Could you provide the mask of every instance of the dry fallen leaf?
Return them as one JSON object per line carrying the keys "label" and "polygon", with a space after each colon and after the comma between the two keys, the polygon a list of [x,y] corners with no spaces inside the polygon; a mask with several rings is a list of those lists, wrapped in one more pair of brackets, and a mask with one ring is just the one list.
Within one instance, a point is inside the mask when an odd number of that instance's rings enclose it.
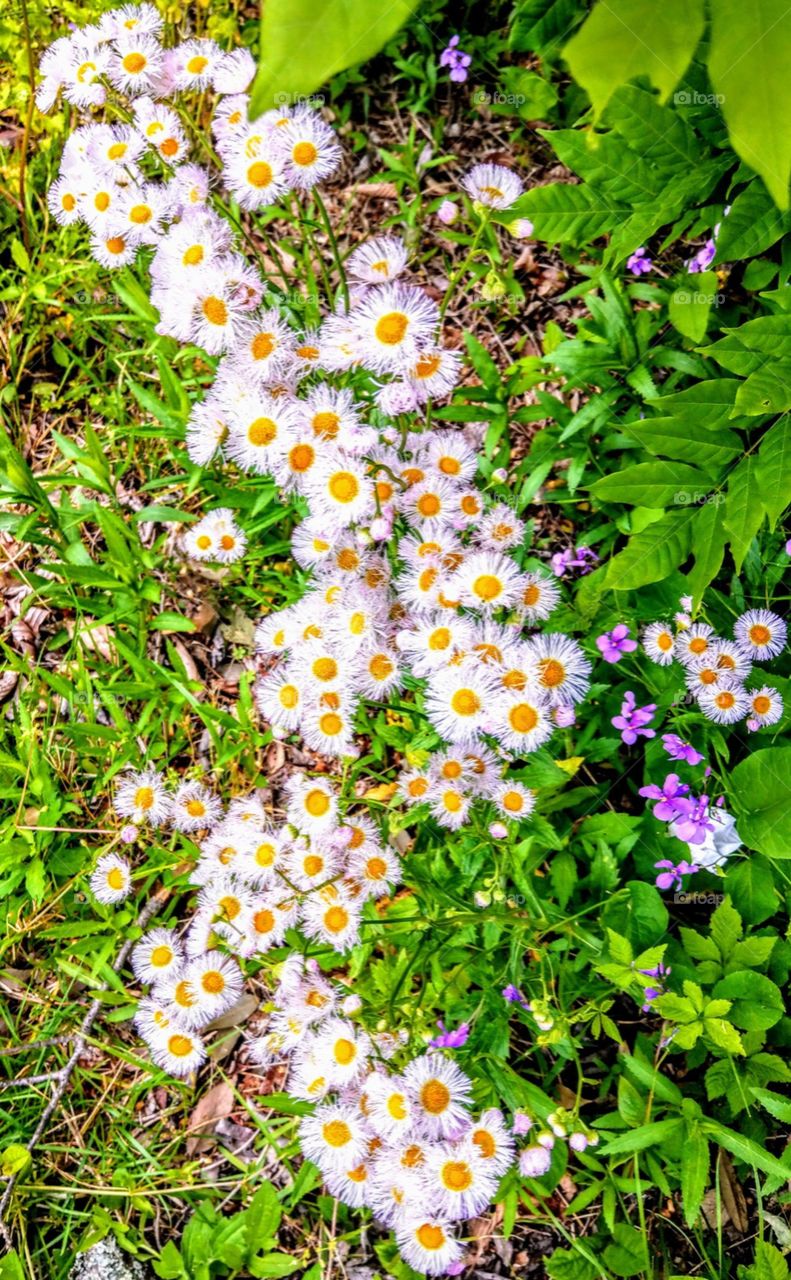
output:
{"label": "dry fallen leaf", "polygon": [[186,1144],[187,1155],[193,1155],[205,1145],[202,1136],[212,1134],[218,1122],[226,1118],[231,1114],[234,1104],[234,1092],[229,1082],[221,1081],[208,1090],[201,1098],[191,1113],[188,1128],[189,1135]]}

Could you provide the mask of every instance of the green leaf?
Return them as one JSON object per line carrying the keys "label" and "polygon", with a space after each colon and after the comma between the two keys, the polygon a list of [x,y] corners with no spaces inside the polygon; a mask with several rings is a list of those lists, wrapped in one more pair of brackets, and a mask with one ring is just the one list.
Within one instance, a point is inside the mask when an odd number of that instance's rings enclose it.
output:
{"label": "green leaf", "polygon": [[780,1020],[784,1011],[783,999],[780,990],[768,977],[753,970],[746,969],[731,973],[717,983],[713,990],[714,997],[733,1001],[729,1017],[736,1025],[746,1030],[766,1030]]}
{"label": "green leaf", "polygon": [[788,209],[788,186],[791,173],[791,136],[787,127],[791,106],[791,78],[788,73],[788,50],[791,45],[791,12],[784,0],[768,0],[747,4],[740,0],[711,0],[711,23],[708,68],[713,88],[721,97],[721,106],[734,150],[763,180],[775,203],[782,209]]}
{"label": "green leaf", "polygon": [[744,1055],[745,1051],[740,1034],[730,1022],[718,1017],[704,1017],[704,1031],[709,1040],[719,1048],[732,1055]]}
{"label": "green leaf", "polygon": [[509,220],[524,216],[532,221],[535,238],[552,243],[583,244],[599,238],[612,229],[628,212],[627,207],[608,206],[587,186],[562,183],[553,183],[544,186],[534,187],[518,200],[509,214]]}
{"label": "green leaf", "polygon": [[691,549],[693,524],[696,509],[685,509],[678,511],[671,511],[639,533],[631,537],[627,546],[610,561],[605,581],[608,589],[615,590],[633,589],[666,578],[685,561]]}
{"label": "green leaf", "polygon": [[693,597],[693,608],[697,609],[706,589],[716,576],[723,562],[726,539],[719,502],[710,501],[703,504],[697,511],[694,518],[692,538],[692,546],[694,557],[694,564],[686,576],[689,592]]}
{"label": "green leaf", "polygon": [[252,1259],[249,1265],[250,1274],[257,1278],[275,1278],[289,1276],[304,1266],[303,1262],[282,1253],[271,1253],[261,1257]]}
{"label": "green leaf", "polygon": [[418,0],[391,0],[386,5],[377,0],[266,0],[262,13],[260,43],[262,54],[259,70],[252,88],[250,116],[253,120],[270,108],[287,103],[293,104],[312,93],[339,72],[373,57],[411,16]]}
{"label": "green leaf", "polygon": [[603,1259],[608,1269],[618,1277],[630,1277],[648,1270],[649,1264],[647,1239],[638,1229],[621,1222],[616,1222],[611,1229],[612,1242],[607,1245],[603,1253]]}
{"label": "green leaf", "polygon": [[264,1182],[254,1195],[246,1212],[246,1225],[248,1248],[250,1252],[260,1248],[264,1243],[275,1236],[281,1219],[282,1210],[276,1191],[270,1182]]}
{"label": "green leaf", "polygon": [[689,277],[688,282],[674,290],[668,302],[668,316],[671,323],[677,331],[695,343],[701,342],[706,332],[711,309],[716,300],[718,291],[718,280],[716,272],[703,272]]}
{"label": "green leaf", "polygon": [[779,217],[777,208],[761,179],[754,179],[733,201],[728,215],[722,219],[716,243],[715,265],[753,258],[762,253],[783,236],[791,227],[791,219]]}
{"label": "green leaf", "polygon": [[11,1143],[0,1152],[0,1173],[4,1177],[11,1177],[23,1171],[30,1165],[32,1157],[27,1147],[17,1143]]}
{"label": "green leaf", "polygon": [[631,465],[614,474],[602,477],[590,486],[590,491],[596,499],[652,508],[661,508],[671,504],[684,505],[698,494],[705,496],[711,488],[711,482],[702,471],[681,462],[656,461]]}
{"label": "green leaf", "polygon": [[784,1096],[762,1088],[752,1086],[750,1091],[756,1099],[774,1118],[779,1120],[784,1124],[791,1124],[791,1101]]}
{"label": "green leaf", "polygon": [[196,627],[193,621],[177,613],[165,611],[152,618],[150,624],[152,629],[168,633],[175,632],[194,632]]}
{"label": "green leaf", "polygon": [[764,858],[756,855],[740,860],[728,868],[725,881],[727,892],[739,902],[743,918],[752,925],[758,925],[773,915],[777,909],[779,896],[775,887],[771,867]]}
{"label": "green leaf", "polygon": [[659,90],[661,101],[666,100],[688,66],[703,33],[704,15],[702,0],[665,0],[660,6],[649,0],[600,0],[580,30],[565,47],[564,56],[574,77],[587,91],[598,117],[618,86],[644,75]]}
{"label": "green leaf", "polygon": [[787,414],[764,435],[757,454],[756,473],[757,483],[761,491],[761,501],[769,519],[770,525],[773,529],[788,505],[791,494],[791,418]]}
{"label": "green leaf", "polygon": [[683,462],[694,464],[706,470],[717,470],[726,465],[742,451],[741,441],[734,431],[720,429],[716,434],[705,425],[700,424],[690,417],[670,417],[648,418],[643,421],[623,424],[623,429],[650,453]]}
{"label": "green leaf", "polygon": [[736,766],[732,774],[732,789],[741,811],[737,821],[739,833],[747,845],[770,858],[791,858],[791,746],[766,748],[754,752]]}
{"label": "green leaf", "polygon": [[749,453],[740,462],[729,478],[723,521],[723,526],[730,535],[730,543],[736,569],[739,572],[753,540],[765,518],[756,457]]}
{"label": "green leaf", "polygon": [[660,1100],[672,1104],[680,1104],[683,1095],[677,1085],[652,1066],[631,1054],[625,1054],[622,1059],[625,1071],[634,1079]]}
{"label": "green leaf", "polygon": [[601,1273],[598,1265],[583,1254],[581,1248],[558,1249],[545,1260],[545,1268],[550,1280],[597,1280]]}
{"label": "green leaf", "polygon": [[[738,1271],[738,1280],[789,1280],[789,1269],[782,1252],[774,1245],[759,1239],[756,1243],[754,1264],[747,1266],[739,1266]],[[770,1215],[766,1213],[765,1217],[769,1219]]]}
{"label": "green leaf", "polygon": [[509,47],[516,52],[534,51],[542,52],[549,46],[559,46],[582,15],[578,0],[523,0],[515,9],[509,37]]}
{"label": "green leaf", "polygon": [[681,1154],[681,1188],[683,1212],[687,1226],[691,1228],[697,1219],[707,1184],[710,1164],[708,1141],[701,1133],[697,1124],[687,1127]]}
{"label": "green leaf", "polygon": [[740,1160],[774,1177],[780,1177],[784,1183],[791,1178],[791,1170],[779,1160],[750,1139],[744,1137],[716,1121],[708,1120],[701,1121],[701,1130],[720,1146]]}
{"label": "green leaf", "polygon": [[627,1155],[670,1140],[678,1133],[681,1121],[674,1118],[649,1123],[613,1139],[597,1150],[597,1155],[606,1156],[614,1156]]}
{"label": "green leaf", "polygon": [[735,401],[735,409],[749,416],[767,415],[784,412],[791,407],[791,359],[786,358],[772,362],[750,374],[740,388]]}
{"label": "green leaf", "polygon": [[725,330],[726,336],[717,342],[703,349],[703,354],[711,356],[724,368],[745,378],[764,366],[768,361],[791,357],[791,314],[777,314],[748,321],[736,328]]}
{"label": "green leaf", "polygon": [[728,958],[736,943],[743,933],[742,919],[738,911],[734,908],[730,898],[726,897],[713,913],[710,923],[710,933],[724,959]]}

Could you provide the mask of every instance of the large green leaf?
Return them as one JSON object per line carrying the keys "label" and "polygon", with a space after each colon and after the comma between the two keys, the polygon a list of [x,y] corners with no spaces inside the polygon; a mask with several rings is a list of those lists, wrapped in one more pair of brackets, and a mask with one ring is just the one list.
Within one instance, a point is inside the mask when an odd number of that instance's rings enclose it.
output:
{"label": "large green leaf", "polygon": [[659,90],[661,99],[666,101],[689,64],[704,30],[703,0],[665,0],[661,5],[652,0],[600,0],[580,30],[565,47],[564,55],[574,77],[589,93],[596,116],[600,114],[618,86],[643,75]]}
{"label": "large green leaf", "polygon": [[730,536],[731,549],[737,571],[740,571],[747,552],[764,519],[764,511],[755,455],[747,454],[732,473],[729,480],[723,522],[725,528]]}
{"label": "large green leaf", "polygon": [[696,464],[708,471],[717,471],[726,465],[742,451],[741,441],[734,432],[725,429],[715,433],[699,423],[691,416],[665,417],[624,424],[625,431],[642,445],[651,454],[691,464]]}
{"label": "large green leaf", "polygon": [[710,346],[703,349],[703,354],[712,356],[724,368],[743,377],[747,377],[765,365],[769,359],[791,358],[791,315],[787,314],[769,315],[749,321],[734,329],[726,330],[726,336]]}
{"label": "large green leaf", "polygon": [[681,1188],[684,1217],[688,1226],[692,1227],[697,1219],[707,1184],[709,1169],[709,1144],[696,1124],[689,1127],[686,1133],[681,1158]]}
{"label": "large green leaf", "polygon": [[791,357],[769,362],[761,368],[750,374],[740,388],[735,401],[735,410],[750,416],[766,415],[784,412],[791,408]]}
{"label": "large green leaf", "polygon": [[783,209],[788,209],[788,188],[791,171],[791,132],[787,127],[791,111],[791,10],[785,0],[711,0],[711,24],[708,68],[713,87],[719,95],[732,146],[745,162],[761,176],[776,204]]}
{"label": "large green leaf", "polygon": [[627,466],[620,471],[601,478],[590,486],[590,492],[600,500],[659,509],[671,504],[685,505],[700,495],[700,501],[709,492],[712,482],[703,472],[682,462],[655,461]]}
{"label": "large green leaf", "polygon": [[527,217],[532,221],[536,238],[550,242],[580,244],[601,237],[629,213],[629,208],[604,201],[585,185],[554,183],[533,188],[518,200],[509,214],[509,220],[518,217]]}
{"label": "large green leaf", "polygon": [[261,60],[252,91],[250,113],[252,119],[278,104],[291,103],[311,94],[341,70],[372,57],[404,24],[417,6],[417,0],[327,0],[264,0],[261,27]]}
{"label": "large green leaf", "polygon": [[691,549],[693,522],[698,508],[685,508],[669,511],[659,520],[651,524],[641,532],[632,536],[627,546],[610,561],[606,579],[607,589],[631,589],[664,579],[684,562]]}
{"label": "large green leaf", "polygon": [[628,203],[640,203],[648,197],[661,194],[665,184],[661,173],[647,163],[616,132],[602,133],[580,129],[563,130],[540,130],[541,135],[550,143],[562,164],[592,185],[605,196]]}
{"label": "large green leaf", "polygon": [[739,805],[740,813],[737,819],[737,828],[746,845],[771,858],[791,858],[791,746],[759,749],[737,765],[732,774],[733,791]]}
{"label": "large green leaf", "polygon": [[693,608],[698,609],[706,589],[718,573],[723,561],[726,538],[719,502],[707,502],[702,505],[695,515],[691,542],[695,559],[693,567],[686,576],[689,592],[693,597]]}
{"label": "large green leaf", "polygon": [[707,329],[711,310],[717,298],[718,280],[716,272],[703,272],[687,278],[685,282],[674,290],[668,301],[668,318],[677,331],[695,343],[702,341]]}
{"label": "large green leaf", "polygon": [[770,429],[763,438],[757,455],[756,472],[763,506],[773,528],[789,503],[791,496],[791,417],[786,415]]}
{"label": "large green leaf", "polygon": [[727,216],[722,219],[717,239],[716,264],[756,257],[774,244],[791,226],[791,218],[779,216],[777,208],[761,179],[754,179],[734,200]]}
{"label": "large green leaf", "polygon": [[741,384],[738,378],[713,378],[697,382],[681,391],[658,397],[650,401],[650,406],[662,414],[681,418],[712,430],[726,423],[730,426],[736,425],[730,420],[733,416],[733,407],[738,390]]}
{"label": "large green leaf", "polygon": [[752,970],[742,969],[730,974],[718,982],[713,989],[712,995],[716,998],[729,999],[732,1003],[728,1018],[736,1025],[746,1030],[765,1030],[777,1023],[784,1014],[784,1005],[782,995],[778,987],[766,976]]}

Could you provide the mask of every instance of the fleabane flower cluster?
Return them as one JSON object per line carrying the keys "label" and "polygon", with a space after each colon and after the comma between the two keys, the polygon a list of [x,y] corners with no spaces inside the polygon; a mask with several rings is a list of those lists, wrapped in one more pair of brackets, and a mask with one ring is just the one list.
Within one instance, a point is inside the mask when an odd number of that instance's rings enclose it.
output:
{"label": "fleabane flower cluster", "polygon": [[768,609],[751,609],[736,618],[733,638],[721,638],[708,623],[692,622],[684,612],[677,614],[674,626],[661,622],[652,623],[643,633],[643,646],[650,659],[659,665],[667,666],[675,661],[682,665],[686,685],[705,717],[718,724],[729,725],[744,721],[749,730],[754,731],[778,723],[783,713],[783,700],[779,690],[765,683],[755,688],[754,664],[767,662],[781,654],[787,643],[787,626],[781,617]]}
{"label": "fleabane flower cluster", "polygon": [[[344,954],[359,942],[365,905],[388,893],[400,878],[400,861],[365,814],[340,811],[338,790],[325,778],[294,774],[286,787],[285,820],[275,824],[256,795],[234,799],[225,813],[218,799],[199,782],[186,782],[171,794],[152,770],[126,774],[117,785],[114,805],[119,815],[155,825],[170,823],[178,830],[199,839],[197,862],[190,877],[198,895],[192,919],[183,937],[157,927],[136,946],[131,962],[138,978],[151,987],[138,1012],[137,1025],[156,1062],[178,1077],[190,1074],[206,1055],[199,1031],[234,1004],[244,986],[239,960],[261,957],[273,947],[282,945],[289,929],[298,929],[303,937]],[[95,875],[110,876],[113,869],[101,859]],[[118,872],[113,881],[121,891],[123,876]]]}
{"label": "fleabane flower cluster", "polygon": [[[261,715],[279,737],[298,732],[310,748],[335,759],[356,754],[354,717],[361,699],[382,703],[421,682],[426,719],[451,750],[436,757],[427,772],[427,797],[440,823],[460,827],[479,795],[512,820],[529,816],[535,798],[523,785],[505,778],[505,764],[544,745],[557,727],[574,723],[573,707],[585,694],[590,666],[576,641],[560,633],[530,634],[546,622],[559,600],[559,588],[547,574],[523,568],[525,527],[509,504],[493,501],[477,481],[482,426],[426,430],[424,406],[451,393],[460,375],[460,356],[442,343],[439,306],[428,293],[406,281],[407,251],[397,236],[378,235],[354,249],[345,266],[351,289],[314,331],[300,328],[256,267],[238,251],[236,230],[211,199],[212,174],[194,165],[180,95],[214,90],[212,129],[224,188],[251,215],[290,192],[305,193],[336,170],[342,156],[334,133],[318,113],[303,107],[269,112],[250,122],[246,89],[254,69],[248,54],[224,54],[209,40],[193,40],[166,50],[156,13],[145,6],[117,10],[53,47],[43,62],[45,105],[60,91],[76,106],[96,107],[115,93],[127,97],[130,125],[86,124],[69,138],[50,202],[60,222],[86,221],[95,255],[107,265],[129,263],[142,248],[148,260],[159,332],[217,357],[215,381],[188,417],[185,446],[197,466],[220,460],[249,473],[269,477],[307,512],[292,534],[293,558],[312,577],[300,603],[264,619],[257,630],[257,649],[268,669],[255,691]],[[247,539],[230,509],[212,510],[185,533],[182,546],[191,558],[229,564],[244,554]],[[507,210],[523,191],[519,177],[501,165],[478,165],[465,177],[464,189],[481,209]],[[69,69],[76,58],[92,89],[87,97],[74,88]],[[420,799],[421,782],[408,777],[401,788],[407,800]],[[86,48],[96,66],[84,68]]]}
{"label": "fleabane flower cluster", "polygon": [[428,1050],[406,1061],[405,1038],[384,1033],[367,1034],[356,1019],[361,1002],[324,977],[316,963],[294,956],[282,966],[280,982],[273,996],[269,1030],[251,1045],[252,1056],[265,1066],[275,1060],[287,1063],[289,1094],[317,1105],[299,1124],[302,1152],[317,1165],[331,1194],[352,1208],[368,1207],[380,1223],[392,1228],[402,1257],[420,1273],[441,1274],[464,1254],[455,1225],[481,1213],[495,1197],[501,1178],[514,1162],[515,1142],[502,1113],[494,1108],[476,1116],[472,1110],[472,1083],[465,1073],[446,1055]]}

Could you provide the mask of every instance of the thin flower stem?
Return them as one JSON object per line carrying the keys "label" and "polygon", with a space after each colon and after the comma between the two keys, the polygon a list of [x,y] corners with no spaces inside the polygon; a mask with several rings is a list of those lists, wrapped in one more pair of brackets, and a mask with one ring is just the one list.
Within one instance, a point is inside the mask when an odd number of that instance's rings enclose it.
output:
{"label": "thin flower stem", "polygon": [[350,303],[348,284],[336,237],[325,205],[318,189],[314,188],[312,193],[331,246],[336,267],[338,271],[345,310],[349,311]]}

